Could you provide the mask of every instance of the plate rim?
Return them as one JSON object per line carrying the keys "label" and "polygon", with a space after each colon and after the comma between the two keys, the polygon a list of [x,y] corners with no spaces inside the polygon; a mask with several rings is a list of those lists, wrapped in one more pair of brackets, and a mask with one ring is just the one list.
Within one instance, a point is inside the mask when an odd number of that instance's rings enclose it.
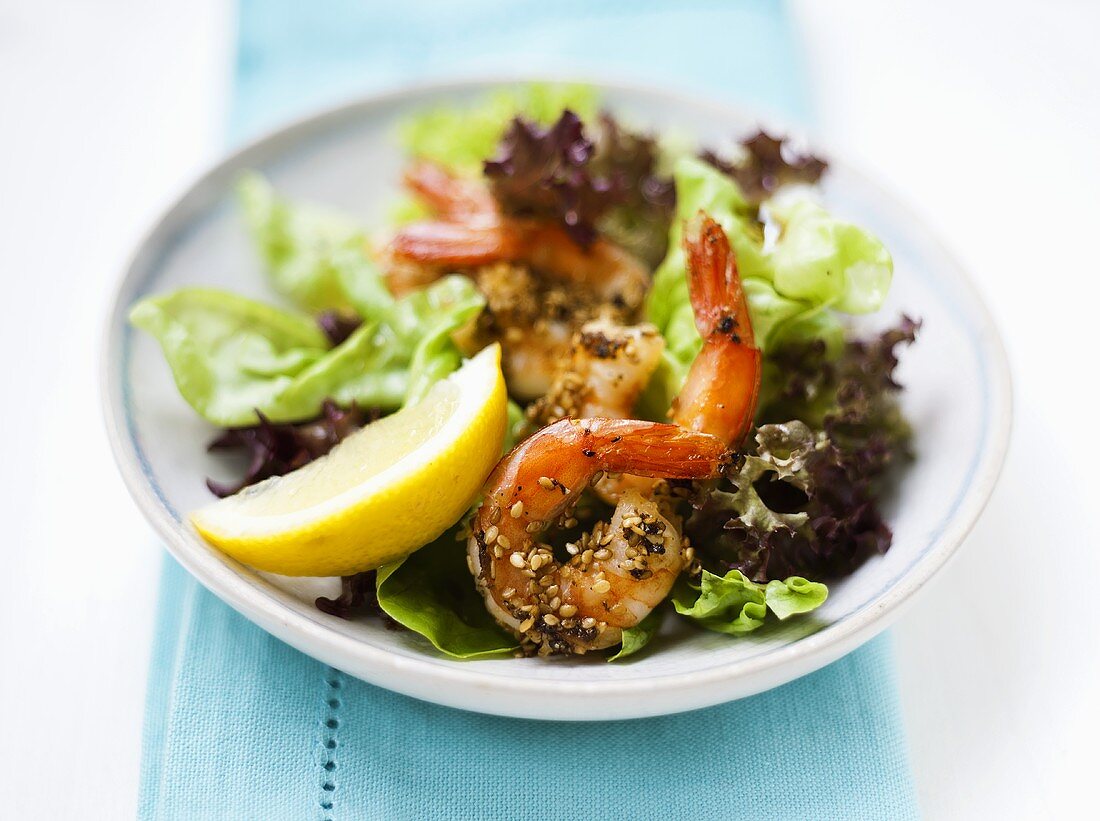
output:
{"label": "plate rim", "polygon": [[[116,362],[123,349],[129,293],[139,283],[139,265],[144,255],[186,210],[189,201],[258,154],[313,129],[323,132],[326,126],[372,108],[419,95],[477,91],[526,82],[583,82],[606,90],[638,94],[716,112],[723,116],[772,122],[769,114],[746,110],[738,105],[654,84],[602,78],[512,74],[475,76],[410,83],[324,106],[272,126],[206,164],[165,201],[133,247],[116,279],[101,343],[99,385],[109,444],[127,490],[175,559],[204,587],[258,626],[310,656],[377,685],[432,702],[484,713],[546,719],[600,719],[654,716],[709,706],[773,688],[827,665],[885,629],[912,598],[953,556],[981,516],[999,477],[1011,439],[1013,396],[1011,374],[1003,341],[982,294],[949,247],[894,193],[815,137],[807,143],[825,149],[831,161],[891,205],[893,211],[919,227],[937,253],[952,269],[969,300],[966,310],[980,334],[989,366],[990,414],[985,447],[978,455],[971,484],[961,493],[956,511],[923,554],[887,589],[840,622],[757,657],[692,672],[653,674],[625,680],[580,681],[510,676],[480,672],[458,660],[408,657],[357,640],[306,614],[285,600],[290,594],[263,588],[212,556],[208,562],[193,548],[198,536],[187,532],[170,514],[168,503],[154,492],[128,435],[121,374]],[[689,694],[682,700],[630,698],[639,695]],[[536,698],[543,713],[529,707]],[[785,129],[803,137],[804,129]],[[490,696],[508,695],[497,704]]]}

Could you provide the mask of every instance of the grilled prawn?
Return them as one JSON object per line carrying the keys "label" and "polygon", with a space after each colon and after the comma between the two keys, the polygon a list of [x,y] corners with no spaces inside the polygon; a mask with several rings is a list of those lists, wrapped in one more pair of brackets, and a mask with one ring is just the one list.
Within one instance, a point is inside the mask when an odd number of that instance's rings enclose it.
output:
{"label": "grilled prawn", "polygon": [[546,221],[504,216],[483,184],[457,176],[435,164],[421,161],[406,172],[405,185],[435,213],[434,219],[413,223],[399,230],[382,253],[389,289],[398,295],[423,287],[448,271],[460,271],[473,278],[489,303],[467,345],[472,352],[495,340],[503,343],[503,366],[511,393],[525,402],[545,394],[568,351],[575,331],[585,322],[600,315],[631,322],[640,308],[651,278],[645,264],[626,251],[603,238],[582,249],[561,227]]}
{"label": "grilled prawn", "polygon": [[684,550],[678,529],[662,514],[657,503],[636,493],[623,493],[611,520],[565,548],[573,557],[564,564],[558,562],[551,547],[538,538],[546,529],[565,519],[579,495],[605,471],[681,479],[703,479],[717,475],[726,456],[726,444],[717,437],[670,424],[622,419],[560,420],[526,439],[499,463],[487,481],[485,499],[473,518],[468,544],[468,563],[491,614],[541,653],[582,653],[615,645],[622,640],[622,630],[634,626],[668,595],[677,576],[693,556]]}

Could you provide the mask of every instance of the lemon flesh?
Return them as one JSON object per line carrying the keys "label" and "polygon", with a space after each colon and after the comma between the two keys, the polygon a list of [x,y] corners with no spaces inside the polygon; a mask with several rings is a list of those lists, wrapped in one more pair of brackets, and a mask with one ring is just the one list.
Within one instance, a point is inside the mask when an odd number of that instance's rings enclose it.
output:
{"label": "lemon flesh", "polygon": [[191,522],[205,539],[238,561],[264,571],[293,576],[351,575],[394,561],[437,538],[468,509],[500,455],[507,417],[505,384],[500,368],[500,348],[494,344],[464,364],[458,371],[436,384],[421,402],[368,425],[354,433],[325,456],[285,476],[271,478],[191,513]]}

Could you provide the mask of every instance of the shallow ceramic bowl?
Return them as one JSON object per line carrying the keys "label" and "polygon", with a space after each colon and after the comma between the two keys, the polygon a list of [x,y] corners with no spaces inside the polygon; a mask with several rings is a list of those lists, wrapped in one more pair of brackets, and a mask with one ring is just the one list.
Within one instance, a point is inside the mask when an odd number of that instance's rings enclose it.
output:
{"label": "shallow ceramic bowl", "polygon": [[[236,152],[198,179],[158,221],[137,250],[122,280],[109,324],[103,379],[110,437],[123,476],[136,501],[177,559],[207,588],[257,624],[307,654],[365,680],[422,699],[481,712],[552,719],[630,718],[688,710],[757,693],[804,675],[844,655],[879,632],[959,546],[989,497],[1004,456],[1010,425],[1010,377],[997,331],[964,272],[917,220],[887,194],[834,156],[823,194],[832,211],[874,230],[894,253],[896,274],[889,302],[876,322],[892,321],[902,310],[925,320],[919,343],[905,353],[900,371],[905,411],[914,424],[917,460],[905,473],[887,512],[896,537],[891,550],[832,587],[828,602],[810,618],[797,618],[738,639],[666,625],[666,634],[639,657],[611,664],[595,658],[515,659],[456,661],[442,656],[416,634],[387,630],[376,620],[344,621],[318,612],[311,602],[339,587],[335,579],[292,579],[254,572],[209,547],[186,521],[186,512],[210,500],[202,478],[226,472],[204,449],[213,432],[180,398],[154,340],[126,325],[127,308],[140,297],[189,285],[211,285],[274,301],[234,205],[231,185],[239,171],[258,168],[287,196],[332,204],[361,217],[365,225],[381,225],[396,188],[403,157],[395,138],[396,123],[415,110],[444,102],[460,102],[485,92],[489,82],[424,87],[366,99],[283,127]],[[746,112],[661,91],[615,86],[606,88],[607,105],[635,123],[689,134],[710,145],[754,128],[758,120]]]}

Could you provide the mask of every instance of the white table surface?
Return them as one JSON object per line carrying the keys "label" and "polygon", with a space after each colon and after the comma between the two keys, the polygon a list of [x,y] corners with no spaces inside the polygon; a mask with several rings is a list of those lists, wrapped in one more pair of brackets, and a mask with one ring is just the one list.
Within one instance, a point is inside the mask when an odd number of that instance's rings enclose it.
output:
{"label": "white table surface", "polygon": [[[1100,577],[1100,531],[1096,518],[1095,356],[1100,270],[1094,253],[1100,220],[1100,5],[1086,3],[796,2],[825,137],[890,185],[937,229],[977,278],[1002,326],[1014,368],[1017,405],[1013,449],[994,500],[961,553],[908,610],[894,631],[899,679],[922,808],[929,818],[1026,818],[1092,815],[1100,710],[1094,580]],[[226,4],[212,0],[101,0],[97,3],[0,1],[0,351],[4,351],[3,532],[0,579],[0,817],[132,817],[136,801],[144,688],[160,558],[157,544],[116,477],[101,427],[96,373],[101,319],[123,256],[158,206],[216,152],[227,93],[232,22]]]}

